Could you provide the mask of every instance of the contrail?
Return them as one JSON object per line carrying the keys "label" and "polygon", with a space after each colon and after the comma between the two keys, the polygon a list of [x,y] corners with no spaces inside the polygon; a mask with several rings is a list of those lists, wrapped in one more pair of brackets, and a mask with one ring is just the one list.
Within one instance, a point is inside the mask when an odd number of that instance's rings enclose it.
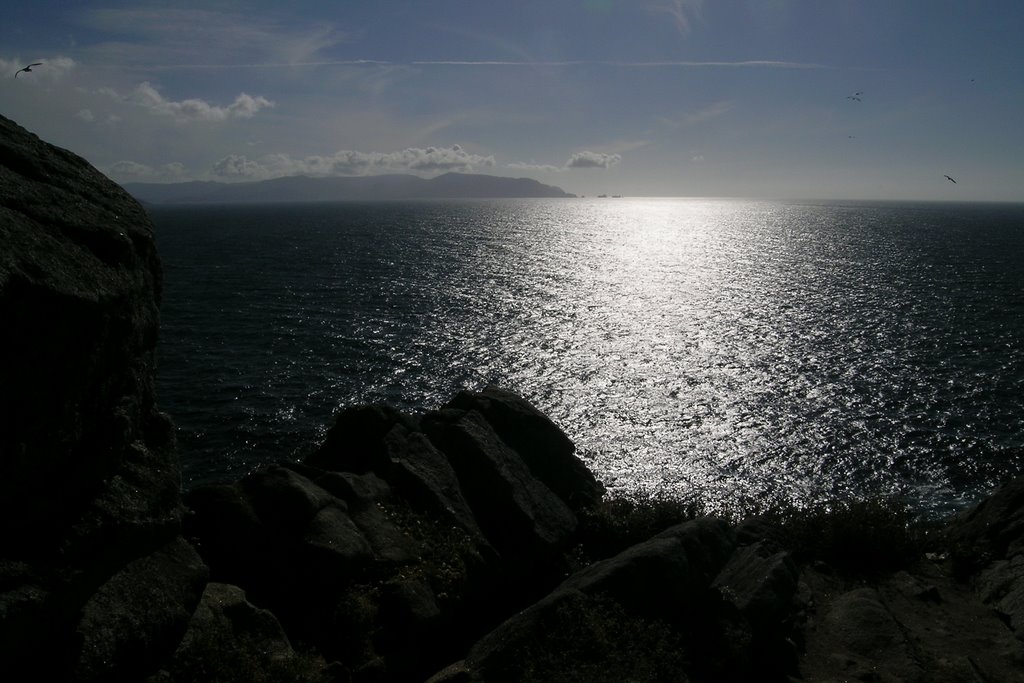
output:
{"label": "contrail", "polygon": [[695,68],[712,67],[735,68],[816,69],[830,69],[834,67],[822,64],[767,60],[725,61],[627,61],[581,60],[538,61],[518,60],[416,60],[404,62],[372,59],[352,59],[278,63],[219,64],[190,64],[138,66],[139,70],[212,69],[256,69],[263,68],[274,69],[304,67],[343,66],[454,66],[477,67],[497,66],[502,67],[558,67],[599,66],[619,68]]}

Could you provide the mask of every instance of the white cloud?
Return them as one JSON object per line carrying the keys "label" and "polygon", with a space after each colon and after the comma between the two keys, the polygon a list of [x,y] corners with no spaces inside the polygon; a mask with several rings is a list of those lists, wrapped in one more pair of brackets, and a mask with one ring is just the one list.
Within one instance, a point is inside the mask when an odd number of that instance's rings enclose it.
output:
{"label": "white cloud", "polygon": [[363,152],[351,150],[341,150],[329,156],[314,155],[301,158],[294,158],[286,154],[269,155],[253,161],[242,155],[230,155],[215,163],[211,169],[213,175],[224,178],[238,178],[261,179],[293,175],[328,176],[371,175],[385,173],[414,173],[427,174],[446,171],[470,171],[483,167],[491,167],[495,165],[494,157],[471,154],[456,144],[448,147],[407,148],[396,152]]}
{"label": "white cloud", "polygon": [[95,120],[95,115],[88,109],[81,109],[74,115],[78,118],[82,120],[87,122],[91,122]]}
{"label": "white cloud", "polygon": [[121,96],[108,89],[105,92],[114,94],[119,99],[138,105],[156,114],[170,116],[181,122],[196,121],[223,121],[233,118],[252,118],[259,110],[275,106],[273,102],[261,96],[253,97],[245,93],[239,94],[231,105],[225,106],[217,106],[197,98],[175,101],[166,99],[148,82],[144,82],[139,85],[128,96]]}
{"label": "white cloud", "polygon": [[170,163],[159,166],[153,166],[126,160],[122,160],[115,163],[108,168],[106,172],[108,176],[119,182],[140,181],[152,182],[181,180],[185,177],[186,171],[185,167],[179,163]]}
{"label": "white cloud", "polygon": [[691,156],[691,161],[696,163],[700,163],[705,161],[705,157],[702,155],[696,155],[692,157]]}
{"label": "white cloud", "polygon": [[214,175],[225,178],[251,178],[256,176],[260,173],[261,167],[257,162],[248,159],[242,155],[230,155],[223,158],[212,166],[212,171]]}
{"label": "white cloud", "polygon": [[619,163],[622,157],[618,154],[611,154],[583,151],[572,155],[565,165],[568,168],[608,168]]}
{"label": "white cloud", "polygon": [[543,172],[561,172],[565,170],[565,167],[561,167],[545,164],[524,163],[518,162],[504,164],[508,168],[516,170]]}

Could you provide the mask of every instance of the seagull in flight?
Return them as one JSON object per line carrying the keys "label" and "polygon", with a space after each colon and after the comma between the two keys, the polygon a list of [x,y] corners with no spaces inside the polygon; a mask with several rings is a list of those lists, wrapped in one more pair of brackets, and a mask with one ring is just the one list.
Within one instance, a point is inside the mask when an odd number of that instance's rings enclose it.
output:
{"label": "seagull in flight", "polygon": [[944,175],[945,178],[951,182],[955,184],[958,182],[948,175]]}
{"label": "seagull in flight", "polygon": [[28,73],[32,71],[32,67],[42,65],[42,61],[37,63],[32,63],[15,72],[14,76],[16,79],[19,73],[24,72]]}

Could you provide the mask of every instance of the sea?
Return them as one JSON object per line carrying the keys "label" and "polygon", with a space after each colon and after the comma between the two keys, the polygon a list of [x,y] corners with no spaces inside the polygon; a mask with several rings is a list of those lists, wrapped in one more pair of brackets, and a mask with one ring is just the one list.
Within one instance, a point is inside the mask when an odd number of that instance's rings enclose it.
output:
{"label": "sea", "polygon": [[898,496],[923,515],[942,515],[961,509],[1024,470],[1024,204],[750,201],[733,199],[579,198],[547,199],[347,202],[306,204],[150,206],[164,271],[157,381],[158,403],[176,423],[186,487],[231,481],[269,463],[300,459],[322,440],[337,411],[354,404],[387,403],[412,414],[436,409],[461,390],[497,385],[521,394],[554,420],[573,440],[581,457],[610,490],[697,499],[713,511],[751,510],[877,496]]}

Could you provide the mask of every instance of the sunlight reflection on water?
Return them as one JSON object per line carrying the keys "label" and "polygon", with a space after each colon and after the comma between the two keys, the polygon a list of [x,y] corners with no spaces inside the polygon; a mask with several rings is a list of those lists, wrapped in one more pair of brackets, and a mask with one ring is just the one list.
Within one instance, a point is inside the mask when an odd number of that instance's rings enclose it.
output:
{"label": "sunlight reflection on water", "polygon": [[[205,354],[241,381],[240,400],[251,403],[250,431],[323,429],[336,405],[385,400],[415,411],[438,406],[459,389],[494,382],[525,394],[567,431],[598,475],[612,488],[656,488],[699,497],[724,507],[901,490],[925,507],[956,506],[1021,468],[1022,284],[1020,210],[1011,216],[1014,230],[980,230],[988,225],[947,208],[802,205],[766,202],[617,199],[351,205],[287,208],[246,215],[244,245],[218,263],[233,273],[201,285],[182,283],[212,269],[192,244],[161,246],[168,269],[161,402],[187,428],[207,434],[225,427],[204,423],[191,404],[182,418],[170,406],[195,403],[194,390],[178,360]],[[225,437],[215,443],[230,462],[235,448],[248,465],[261,457]],[[212,345],[196,332],[205,325],[223,337]],[[220,313],[200,310],[223,296]]]}

